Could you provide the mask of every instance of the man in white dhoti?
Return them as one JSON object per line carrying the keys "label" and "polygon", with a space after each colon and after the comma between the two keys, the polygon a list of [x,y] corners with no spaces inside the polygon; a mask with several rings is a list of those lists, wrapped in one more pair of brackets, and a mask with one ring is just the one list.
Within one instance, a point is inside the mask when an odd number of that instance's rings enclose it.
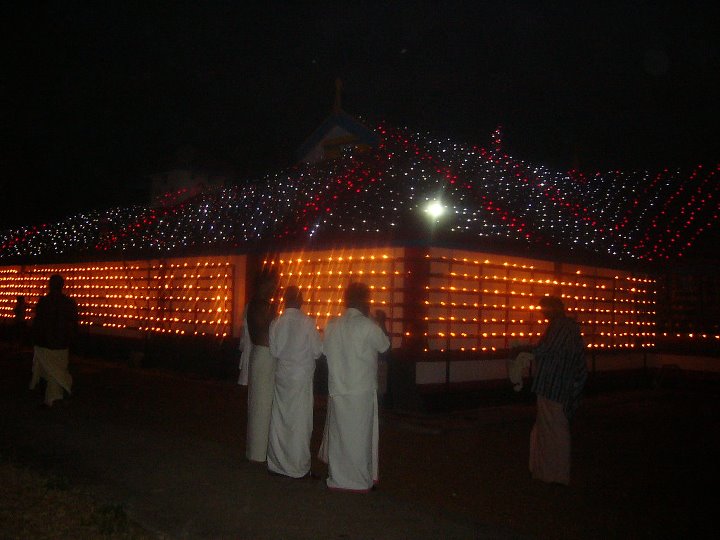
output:
{"label": "man in white dhoti", "polygon": [[247,326],[252,346],[249,362],[248,399],[248,411],[246,449],[246,457],[252,462],[265,462],[267,457],[267,448],[274,387],[276,361],[269,350],[269,326],[275,315],[275,308],[271,301],[277,288],[277,275],[270,273],[262,273],[258,279],[255,294],[248,305],[247,314]]}
{"label": "man in white dhoti", "polygon": [[285,310],[282,315],[274,320],[270,326],[270,352],[277,360],[267,456],[267,464],[269,471],[294,478],[301,478],[309,475],[311,465],[310,442],[313,425],[313,376],[315,369],[315,360],[322,354],[321,339],[316,327],[316,322],[301,311],[303,299],[300,289],[294,286],[289,286],[284,293]]}
{"label": "man in white dhoti", "polygon": [[34,351],[32,374],[30,389],[34,389],[40,380],[43,379],[47,382],[44,403],[49,408],[56,401],[63,399],[64,391],[70,394],[72,389],[72,378],[68,370],[69,347],[77,333],[78,317],[77,303],[61,292],[65,281],[60,275],[54,274],[49,281],[49,293],[40,299],[36,307],[36,312],[32,327]]}
{"label": "man in white dhoti", "polygon": [[331,320],[326,327],[323,347],[328,366],[328,409],[323,439],[319,456],[329,465],[327,483],[328,488],[367,493],[378,481],[378,452],[379,432],[377,390],[377,376],[378,354],[386,351],[390,345],[390,341],[381,328],[368,317],[370,293],[367,285],[351,282],[345,293],[346,311],[341,317]]}

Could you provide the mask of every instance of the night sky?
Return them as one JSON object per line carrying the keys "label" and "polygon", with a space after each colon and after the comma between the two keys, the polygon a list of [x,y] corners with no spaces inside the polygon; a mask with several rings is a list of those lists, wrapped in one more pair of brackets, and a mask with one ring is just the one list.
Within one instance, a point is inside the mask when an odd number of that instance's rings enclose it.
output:
{"label": "night sky", "polygon": [[176,2],[113,3],[60,0],[3,8],[6,45],[2,76],[2,184],[5,203],[0,214],[1,228],[49,220],[80,210],[140,202],[150,174],[180,163],[234,172],[238,180],[255,179],[293,163],[295,151],[331,111],[337,76],[344,80],[343,107],[348,113],[484,146],[497,125],[503,126],[506,151],[519,158],[561,170],[659,169],[666,166],[688,168],[700,162],[715,164],[720,158],[718,138],[720,64],[718,18],[706,2],[483,2],[249,2]]}

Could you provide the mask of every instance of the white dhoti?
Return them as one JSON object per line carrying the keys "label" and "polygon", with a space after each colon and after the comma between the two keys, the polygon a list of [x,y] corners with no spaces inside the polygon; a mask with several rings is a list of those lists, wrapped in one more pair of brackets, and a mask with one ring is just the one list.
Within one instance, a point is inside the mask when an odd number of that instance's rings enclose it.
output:
{"label": "white dhoti", "polygon": [[329,464],[327,486],[332,489],[363,492],[369,491],[378,481],[378,452],[379,430],[377,397],[376,390],[359,394],[329,396],[324,435],[319,454],[319,458]]}
{"label": "white dhoti", "polygon": [[267,346],[253,346],[249,362],[248,401],[248,414],[246,448],[246,456],[250,461],[262,462],[266,461],[267,455],[269,428],[272,408],[276,362]]}
{"label": "white dhoti", "polygon": [[533,478],[544,482],[568,485],[570,478],[570,463],[571,443],[568,419],[564,413],[562,404],[537,396],[537,416],[535,424],[531,432],[529,468]]}
{"label": "white dhoti", "polygon": [[272,407],[267,455],[267,464],[270,471],[295,478],[303,477],[310,472],[311,463],[310,442],[313,426],[313,381],[312,376],[308,379],[283,379],[276,377],[275,388]]}
{"label": "white dhoti", "polygon": [[68,369],[69,349],[48,349],[43,347],[35,346],[34,351],[32,374],[30,385],[30,390],[34,389],[41,378],[46,380],[45,404],[51,406],[54,401],[63,399],[63,389],[70,395],[73,381]]}

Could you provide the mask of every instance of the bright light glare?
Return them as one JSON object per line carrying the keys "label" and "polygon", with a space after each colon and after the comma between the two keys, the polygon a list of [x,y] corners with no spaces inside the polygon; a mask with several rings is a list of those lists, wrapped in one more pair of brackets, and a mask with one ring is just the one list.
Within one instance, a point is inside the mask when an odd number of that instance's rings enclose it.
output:
{"label": "bright light glare", "polygon": [[445,211],[444,207],[440,201],[434,200],[429,203],[425,210],[425,212],[429,214],[432,218],[436,219],[443,215]]}

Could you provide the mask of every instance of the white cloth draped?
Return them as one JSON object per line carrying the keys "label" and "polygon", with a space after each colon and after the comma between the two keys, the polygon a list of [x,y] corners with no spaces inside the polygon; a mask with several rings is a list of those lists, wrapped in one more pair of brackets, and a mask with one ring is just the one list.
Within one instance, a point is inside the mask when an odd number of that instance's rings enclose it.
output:
{"label": "white cloth draped", "polygon": [[313,383],[311,379],[305,381],[277,381],[275,388],[269,434],[267,456],[267,466],[270,471],[294,478],[301,478],[310,472],[311,463],[310,442],[313,426]]}
{"label": "white cloth draped", "polygon": [[570,466],[571,440],[568,419],[563,409],[563,404],[551,401],[538,395],[536,421],[531,431],[530,444],[529,469],[534,479],[549,483],[557,483],[568,486],[570,479]]}
{"label": "white cloth draped", "polygon": [[370,390],[377,391],[378,352],[386,352],[390,345],[389,339],[378,325],[354,308],[349,308],[343,315],[330,321],[325,331],[324,351],[328,361],[328,387],[329,395],[359,394]]}
{"label": "white cloth draped", "polygon": [[246,448],[246,456],[250,461],[262,462],[266,461],[270,421],[273,397],[276,360],[271,354],[268,347],[257,345],[252,348],[249,363],[248,405],[248,414]]}
{"label": "white cloth draped", "polygon": [[322,343],[314,320],[297,309],[288,307],[281,316],[272,321],[270,328],[270,353],[278,359],[276,378],[284,380],[305,380],[309,377],[312,378],[315,367],[315,360],[322,354]]}
{"label": "white cloth draped", "polygon": [[274,472],[296,478],[304,476],[310,472],[311,459],[310,450],[310,441],[313,425],[313,376],[315,368],[315,361],[322,352],[322,343],[314,320],[295,308],[287,308],[283,314],[272,322],[270,328],[270,354],[277,359],[267,455],[268,469]]}
{"label": "white cloth draped", "polygon": [[30,390],[35,388],[41,378],[46,380],[45,404],[51,406],[54,401],[63,399],[63,390],[71,393],[73,380],[68,370],[69,349],[49,349],[35,345],[34,350],[32,376],[30,384]]}
{"label": "white cloth draped", "polygon": [[379,438],[379,429],[377,395],[375,391],[355,394],[329,396],[326,424],[319,455],[320,459],[328,463],[328,472],[327,487],[334,489],[363,492],[370,490],[379,480],[379,462],[378,458]]}
{"label": "white cloth draped", "polygon": [[518,392],[522,390],[523,386],[523,374],[530,366],[534,358],[534,354],[527,352],[521,352],[514,358],[508,359],[507,362],[508,376],[513,386],[514,391]]}
{"label": "white cloth draped", "polygon": [[330,321],[325,331],[324,351],[328,361],[328,408],[325,428],[319,456],[329,464],[328,488],[354,491],[369,491],[378,480],[378,452],[379,430],[377,396],[377,355],[389,348],[390,342],[380,327],[356,309],[348,308],[342,317]]}

